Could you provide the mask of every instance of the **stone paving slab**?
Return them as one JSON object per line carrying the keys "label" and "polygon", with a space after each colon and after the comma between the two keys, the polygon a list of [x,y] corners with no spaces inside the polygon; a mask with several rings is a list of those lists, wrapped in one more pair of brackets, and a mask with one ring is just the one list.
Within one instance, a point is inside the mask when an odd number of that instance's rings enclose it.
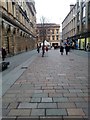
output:
{"label": "stone paving slab", "polygon": [[50,116],[48,115],[52,116],[56,116],[54,115],[59,116],[64,115],[62,116],[67,115],[67,113],[65,109],[46,109],[46,116]]}
{"label": "stone paving slab", "polygon": [[75,103],[70,103],[72,102],[68,103],[70,102],[64,102],[62,103],[58,103],[58,108],[76,108]]}
{"label": "stone paving slab", "polygon": [[39,103],[38,106],[38,108],[45,108],[43,109],[48,108],[57,108],[57,104],[55,103]]}
{"label": "stone paving slab", "polygon": [[75,115],[73,116],[78,115],[84,116],[85,114],[82,109],[77,108],[79,109],[77,109],[73,108],[75,109],[67,109],[68,115]]}
{"label": "stone paving slab", "polygon": [[40,102],[52,102],[52,98],[42,98],[42,101]]}
{"label": "stone paving slab", "polygon": [[8,116],[13,116],[11,117],[18,116],[30,116],[30,114],[31,110],[29,109],[13,109],[9,112]]}
{"label": "stone paving slab", "polygon": [[30,116],[28,117],[17,117],[17,120],[40,120],[38,116]]}
{"label": "stone paving slab", "polygon": [[59,102],[57,103],[62,102],[69,102],[68,98],[62,97],[58,98],[60,97],[56,98],[53,98],[54,103],[55,102]]}
{"label": "stone paving slab", "polygon": [[19,108],[23,108],[21,109],[25,108],[29,108],[27,109],[32,108],[37,108],[37,103],[20,103],[18,107]]}
{"label": "stone paving slab", "polygon": [[41,102],[41,98],[31,98],[31,101],[29,102],[40,103]]}
{"label": "stone paving slab", "polygon": [[31,116],[45,116],[45,109],[32,109]]}
{"label": "stone paving slab", "polygon": [[62,117],[63,116],[48,116],[44,117],[40,117],[40,120],[63,120]]}

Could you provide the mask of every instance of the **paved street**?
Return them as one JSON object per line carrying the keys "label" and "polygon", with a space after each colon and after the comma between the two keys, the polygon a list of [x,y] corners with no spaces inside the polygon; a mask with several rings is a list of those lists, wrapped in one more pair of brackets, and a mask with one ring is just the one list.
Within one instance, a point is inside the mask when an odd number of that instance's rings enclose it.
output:
{"label": "paved street", "polygon": [[36,48],[35,50],[24,52],[20,54],[18,54],[14,56],[10,57],[6,57],[5,61],[8,62],[10,62],[10,67],[4,71],[3,72],[3,76],[4,76],[14,69],[20,65],[24,62],[31,58],[31,57],[37,53]]}
{"label": "paved street", "polygon": [[[13,118],[13,120],[20,120],[20,118],[30,118],[37,118],[37,120],[42,120],[45,118],[56,118],[56,120],[64,120],[67,118],[73,120],[73,118],[80,118],[84,120],[88,115],[88,56],[87,52],[75,50],[70,52],[69,55],[60,55],[59,49],[57,50],[52,50],[54,49],[47,51],[49,52],[45,54],[45,57],[41,57],[40,53],[36,55],[36,54],[31,57],[33,58],[27,58],[29,59],[22,64],[24,65],[19,66],[20,71],[19,72],[17,68],[6,75],[8,82],[7,81],[3,79],[4,80],[2,88],[2,92],[4,88],[4,90],[2,100],[2,108],[3,106],[2,112],[3,118]],[[6,89],[4,87],[8,86]]]}

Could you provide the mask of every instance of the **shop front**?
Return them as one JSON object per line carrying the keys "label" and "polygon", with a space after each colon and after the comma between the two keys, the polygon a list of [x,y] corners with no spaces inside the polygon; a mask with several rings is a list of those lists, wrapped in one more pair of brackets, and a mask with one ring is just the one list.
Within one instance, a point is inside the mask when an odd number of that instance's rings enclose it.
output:
{"label": "shop front", "polygon": [[86,51],[90,51],[90,37],[86,39]]}
{"label": "shop front", "polygon": [[86,32],[84,33],[78,34],[71,37],[66,38],[70,41],[72,40],[71,44],[72,43],[75,44],[75,49],[83,50],[88,51],[90,51],[90,32]]}
{"label": "shop front", "polygon": [[85,38],[80,38],[82,39],[78,39],[78,49],[83,50],[85,49]]}

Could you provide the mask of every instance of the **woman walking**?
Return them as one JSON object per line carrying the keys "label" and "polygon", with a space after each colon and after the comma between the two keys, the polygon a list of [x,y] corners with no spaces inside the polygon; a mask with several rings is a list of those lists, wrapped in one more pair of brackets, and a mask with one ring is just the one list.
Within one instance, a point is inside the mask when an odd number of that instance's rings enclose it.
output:
{"label": "woman walking", "polygon": [[64,49],[63,45],[62,47],[61,45],[60,48],[61,55],[63,55]]}

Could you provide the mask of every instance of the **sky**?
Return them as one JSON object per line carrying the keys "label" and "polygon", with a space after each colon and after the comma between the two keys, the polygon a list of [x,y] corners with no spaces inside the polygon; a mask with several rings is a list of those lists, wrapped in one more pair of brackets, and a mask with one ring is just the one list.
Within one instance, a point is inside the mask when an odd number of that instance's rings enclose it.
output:
{"label": "sky", "polygon": [[66,17],[70,10],[70,4],[75,4],[76,2],[76,0],[34,0],[35,2],[35,6],[36,10],[37,14],[36,12],[37,23],[41,23],[41,20],[39,20],[43,17],[42,16],[45,18],[45,22],[49,23],[53,23],[60,24],[61,28],[63,26],[61,26],[64,19]]}

